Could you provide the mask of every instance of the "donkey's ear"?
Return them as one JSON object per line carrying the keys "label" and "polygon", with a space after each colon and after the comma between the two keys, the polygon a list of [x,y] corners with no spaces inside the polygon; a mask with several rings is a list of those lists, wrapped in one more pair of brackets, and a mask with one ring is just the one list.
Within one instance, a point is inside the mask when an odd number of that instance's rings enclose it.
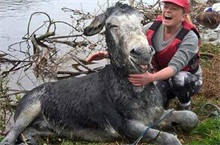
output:
{"label": "donkey's ear", "polygon": [[96,34],[100,32],[103,28],[104,27],[106,18],[105,19],[105,14],[101,14],[97,16],[96,17],[91,23],[91,24],[84,29],[84,35],[89,36],[95,35]]}

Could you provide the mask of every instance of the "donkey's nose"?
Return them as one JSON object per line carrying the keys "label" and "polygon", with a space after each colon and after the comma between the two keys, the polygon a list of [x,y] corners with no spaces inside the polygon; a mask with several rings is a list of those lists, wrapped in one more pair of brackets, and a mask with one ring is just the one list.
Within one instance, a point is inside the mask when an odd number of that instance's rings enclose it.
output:
{"label": "donkey's nose", "polygon": [[141,55],[143,48],[139,47],[134,47],[136,48],[131,49],[130,54],[133,55]]}
{"label": "donkey's nose", "polygon": [[151,46],[147,46],[149,47],[136,47],[132,49],[131,48],[130,54],[133,55],[137,56],[145,54],[149,54],[153,55],[155,52],[154,48]]}

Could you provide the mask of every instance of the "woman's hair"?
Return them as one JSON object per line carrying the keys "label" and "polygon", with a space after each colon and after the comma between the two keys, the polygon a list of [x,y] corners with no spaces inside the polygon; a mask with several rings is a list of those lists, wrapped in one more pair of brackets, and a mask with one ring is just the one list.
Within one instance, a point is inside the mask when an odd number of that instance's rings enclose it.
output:
{"label": "woman's hair", "polygon": [[186,21],[191,24],[194,25],[192,22],[191,18],[189,14],[186,14],[185,21]]}

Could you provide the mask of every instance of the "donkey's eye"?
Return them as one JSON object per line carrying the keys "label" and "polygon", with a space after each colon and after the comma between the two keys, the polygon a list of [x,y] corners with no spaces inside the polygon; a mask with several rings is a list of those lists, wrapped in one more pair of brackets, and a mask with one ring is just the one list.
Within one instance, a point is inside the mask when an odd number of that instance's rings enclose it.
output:
{"label": "donkey's eye", "polygon": [[110,30],[111,28],[115,28],[119,26],[116,25],[111,25],[109,26]]}
{"label": "donkey's eye", "polygon": [[142,25],[145,25],[146,22],[143,20],[141,22]]}

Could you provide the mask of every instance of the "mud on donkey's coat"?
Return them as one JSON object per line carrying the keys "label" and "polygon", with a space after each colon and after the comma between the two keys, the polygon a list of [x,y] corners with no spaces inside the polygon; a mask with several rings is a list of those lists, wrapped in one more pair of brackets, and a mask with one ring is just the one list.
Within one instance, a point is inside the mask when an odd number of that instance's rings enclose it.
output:
{"label": "mud on donkey's coat", "polygon": [[[145,130],[150,125],[171,111],[163,109],[163,98],[159,90],[154,83],[149,84],[144,87],[135,87],[127,79],[129,73],[140,73],[143,71],[141,65],[150,65],[154,50],[150,47],[142,30],[142,25],[143,15],[133,8],[125,4],[117,3],[116,5],[106,10],[106,12],[97,16],[85,30],[84,34],[88,36],[94,35],[98,33],[105,27],[106,42],[110,56],[110,64],[106,66],[101,71],[81,77],[76,77],[40,85],[29,92],[21,99],[17,106],[14,117],[15,122],[11,130],[2,141],[0,145],[14,145],[17,139],[22,134],[26,138],[25,142],[29,144],[39,144],[34,136],[63,136],[73,140],[73,141],[82,140],[96,142],[104,142],[120,140],[125,138],[132,142],[138,138]],[[181,143],[175,135],[167,132],[162,132],[159,130],[162,126],[169,127],[175,124],[187,128],[192,128],[197,125],[198,121],[196,114],[191,111],[173,111],[172,114],[161,122],[149,129],[143,137],[144,142],[153,141],[162,145],[180,145]]]}

